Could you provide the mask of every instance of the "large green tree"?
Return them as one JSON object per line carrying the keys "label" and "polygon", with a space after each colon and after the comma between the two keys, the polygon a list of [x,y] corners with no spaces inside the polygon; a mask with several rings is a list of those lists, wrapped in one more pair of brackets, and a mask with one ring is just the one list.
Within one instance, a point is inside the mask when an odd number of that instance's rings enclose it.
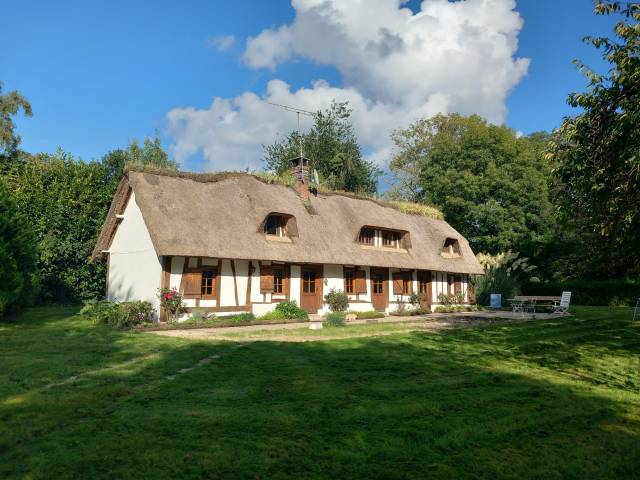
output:
{"label": "large green tree", "polygon": [[40,276],[40,302],[74,302],[102,295],[104,290],[105,267],[101,263],[90,262],[90,255],[107,212],[118,179],[110,175],[112,171],[102,162],[83,162],[62,151],[53,154],[23,155],[18,161],[14,162],[5,177],[16,201],[35,234],[38,244],[38,272]]}
{"label": "large green tree", "polygon": [[549,198],[549,180],[551,169],[542,152],[549,137],[543,133],[520,137],[512,130],[503,126],[490,125],[482,117],[451,114],[418,120],[406,129],[394,131],[392,135],[397,151],[389,166],[399,182],[389,195],[436,205],[441,208],[448,222],[469,240],[475,251],[495,254],[511,249],[529,256],[541,255],[551,236],[552,208]]}
{"label": "large green tree", "polygon": [[116,178],[121,178],[127,165],[146,166],[160,168],[177,170],[180,166],[177,162],[170,158],[166,151],[162,148],[157,132],[153,137],[145,137],[142,145],[135,139],[130,142],[126,149],[117,149],[109,152],[102,158],[102,162],[111,171],[111,175]]}
{"label": "large green tree", "polygon": [[322,183],[333,189],[372,194],[377,191],[377,181],[380,171],[374,164],[363,159],[350,118],[352,112],[347,102],[334,102],[326,111],[318,111],[314,116],[314,124],[307,133],[292,132],[283,140],[265,147],[264,151],[266,169],[277,174],[285,174],[290,168],[289,160],[300,155],[300,142],[304,154],[310,161],[310,167],[317,170]]}
{"label": "large green tree", "polygon": [[0,315],[1,319],[5,313],[15,310],[31,301],[34,293],[37,281],[35,276],[36,262],[36,242],[34,234],[15,201],[9,194],[4,183],[0,178]]}
{"label": "large green tree", "polygon": [[557,165],[555,172],[557,180],[556,197],[566,228],[573,230],[581,245],[578,257],[579,264],[578,275],[616,276],[640,272],[640,4],[636,2],[600,2],[596,4],[596,14],[623,14],[615,27],[615,38],[584,38],[602,52],[604,59],[612,66],[606,74],[599,74],[592,71],[580,62],[576,62],[589,81],[587,92],[571,94],[568,99],[570,105],[579,109],[582,113],[566,119],[554,136],[549,156]]}

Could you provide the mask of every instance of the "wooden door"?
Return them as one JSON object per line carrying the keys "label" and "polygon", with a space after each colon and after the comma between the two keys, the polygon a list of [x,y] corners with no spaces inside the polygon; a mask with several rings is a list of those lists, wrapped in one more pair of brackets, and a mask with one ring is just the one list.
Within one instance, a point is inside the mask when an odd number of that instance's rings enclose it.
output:
{"label": "wooden door", "polygon": [[371,268],[371,291],[373,308],[378,311],[385,311],[388,305],[388,269],[377,269]]}
{"label": "wooden door", "polygon": [[309,313],[316,313],[322,304],[322,271],[320,266],[301,266],[301,308],[302,308]]}
{"label": "wooden door", "polygon": [[418,271],[418,290],[420,306],[424,308],[430,308],[433,302],[432,295],[432,275],[431,271],[422,271]]}

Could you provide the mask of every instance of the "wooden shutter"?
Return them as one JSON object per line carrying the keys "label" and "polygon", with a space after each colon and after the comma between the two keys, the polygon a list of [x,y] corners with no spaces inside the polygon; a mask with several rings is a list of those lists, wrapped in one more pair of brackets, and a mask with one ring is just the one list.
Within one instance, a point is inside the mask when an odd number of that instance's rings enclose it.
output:
{"label": "wooden shutter", "polygon": [[413,293],[413,279],[412,272],[408,271],[409,272],[403,272],[404,277],[404,281],[407,282],[408,286],[407,294],[410,295]]}
{"label": "wooden shutter", "polygon": [[182,276],[182,289],[185,296],[192,298],[199,298],[201,294],[201,272],[185,272]]}
{"label": "wooden shutter", "polygon": [[400,272],[396,272],[392,274],[393,284],[393,294],[396,295],[402,295],[403,293],[403,274]]}
{"label": "wooden shutter", "polygon": [[356,294],[366,294],[367,289],[366,286],[366,274],[365,270],[355,270],[354,287]]}
{"label": "wooden shutter", "polygon": [[271,293],[274,287],[273,276],[273,270],[272,266],[261,265],[260,270],[260,287],[261,293]]}

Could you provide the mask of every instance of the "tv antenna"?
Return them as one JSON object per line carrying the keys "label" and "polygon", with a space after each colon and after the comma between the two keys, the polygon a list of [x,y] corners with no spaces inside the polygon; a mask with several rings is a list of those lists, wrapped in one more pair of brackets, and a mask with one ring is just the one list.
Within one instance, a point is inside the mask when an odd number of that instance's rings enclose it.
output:
{"label": "tv antenna", "polygon": [[312,117],[315,116],[315,112],[313,112],[306,110],[285,105],[272,102],[267,102],[268,104],[282,108],[287,111],[291,112],[296,113],[297,117],[297,130],[299,143],[300,157],[303,157],[302,140],[300,128],[300,115],[304,115]]}

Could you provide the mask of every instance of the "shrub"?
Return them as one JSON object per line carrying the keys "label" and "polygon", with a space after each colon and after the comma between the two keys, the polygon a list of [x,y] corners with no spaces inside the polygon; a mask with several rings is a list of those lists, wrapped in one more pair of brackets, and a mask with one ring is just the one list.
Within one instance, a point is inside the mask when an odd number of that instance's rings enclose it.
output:
{"label": "shrub", "polygon": [[80,315],[84,317],[92,320],[97,324],[111,325],[115,322],[115,318],[117,314],[118,305],[114,303],[106,301],[90,300],[84,304],[83,308],[80,311]]}
{"label": "shrub", "polygon": [[345,312],[331,312],[326,314],[323,322],[323,326],[328,327],[345,327]]}
{"label": "shrub", "polygon": [[442,293],[438,295],[438,301],[444,305],[449,306],[464,303],[464,296],[462,293],[450,294],[442,294]]}
{"label": "shrub", "polygon": [[413,307],[417,307],[421,302],[420,301],[420,296],[419,294],[414,292],[414,293],[411,294],[409,302]]}
{"label": "shrub", "polygon": [[106,301],[99,301],[93,300],[85,303],[84,307],[80,310],[80,314],[85,317],[91,319],[97,324],[103,324],[118,328],[129,328],[153,321],[155,310],[149,302],[141,301],[124,302],[119,304]]}
{"label": "shrub", "polygon": [[526,295],[546,295],[559,296],[564,291],[572,291],[571,304],[594,306],[623,305],[633,306],[640,295],[640,279],[619,278],[601,280],[583,279],[534,283],[528,282],[523,284],[522,292]]}
{"label": "shrub", "polygon": [[345,312],[348,308],[348,297],[343,291],[339,290],[331,289],[329,293],[326,294],[324,298],[325,302],[329,307],[332,312]]}
{"label": "shrub", "polygon": [[257,318],[260,320],[270,321],[273,320],[285,320],[287,319],[282,312],[275,310],[273,310],[273,311],[265,313],[265,314]]}
{"label": "shrub", "polygon": [[130,328],[145,323],[149,323],[154,320],[155,310],[149,302],[143,301],[133,301],[131,302],[125,302],[118,304],[117,313],[115,317],[115,323],[111,325],[120,328]]}
{"label": "shrub", "polygon": [[5,187],[4,182],[0,179],[0,280],[0,320],[6,311],[16,310],[30,303],[34,296],[36,279],[35,275],[36,265],[36,240],[33,232],[20,212],[16,203]]}
{"label": "shrub", "polygon": [[275,311],[282,315],[284,319],[308,319],[308,313],[297,305],[296,301],[288,301],[284,302],[281,302],[276,306]]}
{"label": "shrub", "polygon": [[158,289],[157,297],[160,301],[160,306],[168,313],[169,321],[177,321],[180,314],[185,311],[185,308],[182,299],[182,294],[175,288],[165,288]]}
{"label": "shrub", "polygon": [[411,316],[422,315],[431,314],[431,309],[422,307],[418,307],[407,311],[406,314]]}
{"label": "shrub", "polygon": [[398,315],[401,315],[405,314],[406,310],[406,303],[403,299],[401,295],[395,298],[397,303],[394,313]]}

